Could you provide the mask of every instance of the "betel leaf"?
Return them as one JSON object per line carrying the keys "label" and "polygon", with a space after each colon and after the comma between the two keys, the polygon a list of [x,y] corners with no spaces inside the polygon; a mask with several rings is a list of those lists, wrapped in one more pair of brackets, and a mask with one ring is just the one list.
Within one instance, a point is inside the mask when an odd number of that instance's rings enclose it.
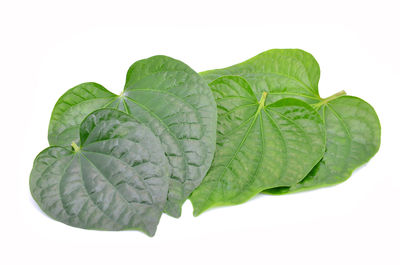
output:
{"label": "betel leaf", "polygon": [[209,171],[201,184],[192,194],[190,198],[194,208],[194,215],[198,215],[207,209],[214,206],[239,204],[246,201],[258,193],[266,189],[281,186],[291,186],[301,181],[322,157],[325,149],[325,136],[323,123],[318,113],[308,104],[300,100],[291,98],[284,99],[265,105],[268,93],[264,91],[259,95],[255,94],[246,80],[237,76],[225,76],[217,79],[209,84],[217,102],[218,113],[217,136],[217,146],[215,156]]}
{"label": "betel leaf", "polygon": [[90,113],[101,108],[107,107],[118,99],[118,97],[104,88],[103,86],[95,83],[83,83],[71,89],[59,98],[53,110],[50,121],[48,133],[48,140],[50,145],[65,146],[69,146],[72,141],[79,143],[79,127],[84,118]]}
{"label": "betel leaf", "polygon": [[172,170],[165,213],[178,218],[181,214],[181,206],[194,189],[200,184],[210,166],[215,151],[216,109],[214,98],[206,82],[186,64],[165,56],[155,56],[135,63],[128,70],[124,91],[118,96],[108,91],[100,85],[95,83],[87,83],[76,86],[65,93],[59,100],[54,108],[50,122],[48,139],[51,144],[66,146],[73,140],[78,141],[78,125],[85,116],[93,110],[105,107],[116,108],[129,114],[141,123],[149,127],[160,140],[162,144]]}
{"label": "betel leaf", "polygon": [[296,97],[313,104],[323,117],[326,129],[327,147],[324,157],[302,182],[292,187],[286,187],[270,190],[269,193],[285,193],[331,185],[339,183],[349,178],[353,170],[368,161],[378,151],[380,144],[380,125],[379,120],[373,108],[360,98],[345,96],[343,91],[325,99],[320,97],[318,89],[320,70],[319,65],[312,55],[304,51],[296,49],[274,49],[262,53],[244,62],[223,69],[211,70],[200,74],[209,82],[223,75],[237,75],[246,78],[252,86],[254,93],[268,92],[271,102],[287,97]]}
{"label": "betel leaf", "polygon": [[326,151],[323,158],[308,175],[299,183],[295,185],[287,187],[282,187],[266,191],[267,193],[276,194],[282,194],[290,192],[305,190],[337,184],[343,182],[351,176],[353,170],[363,164],[369,161],[372,156],[378,151],[380,143],[380,125],[379,120],[373,108],[366,102],[356,97],[346,96],[342,96],[325,102],[321,105],[316,106],[325,122],[327,139],[326,146]]}
{"label": "betel leaf", "polygon": [[85,119],[80,126],[80,147],[72,141],[72,148],[53,146],[44,150],[36,157],[30,177],[30,188],[33,197],[43,211],[53,218],[69,225],[88,229],[105,230],[140,230],[151,236],[154,235],[166,202],[168,187],[170,168],[162,146],[159,140],[149,128],[136,122],[131,116],[117,110],[103,109],[94,112]]}
{"label": "betel leaf", "polygon": [[273,49],[262,53],[250,59],[243,62],[226,68],[206,71],[199,74],[209,83],[219,77],[227,75],[236,75],[244,77],[250,84],[254,93],[260,94],[264,91],[268,91],[268,101],[272,102],[282,98],[291,97],[299,98],[307,102],[312,103],[318,102],[320,99],[318,92],[318,85],[320,74],[320,69],[318,64],[312,55],[304,51],[296,49]]}

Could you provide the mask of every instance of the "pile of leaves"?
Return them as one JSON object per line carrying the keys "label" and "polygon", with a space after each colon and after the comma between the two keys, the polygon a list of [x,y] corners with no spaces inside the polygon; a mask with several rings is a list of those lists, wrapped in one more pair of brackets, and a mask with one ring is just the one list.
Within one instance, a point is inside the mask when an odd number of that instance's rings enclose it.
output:
{"label": "pile of leaves", "polygon": [[128,70],[125,87],[121,95],[115,95],[97,83],[84,83],[70,89],[57,101],[52,113],[48,133],[49,147],[42,151],[35,159],[30,178],[30,187],[33,198],[47,215],[66,224],[87,229],[106,230],[139,230],[153,237],[163,212],[176,218],[180,217],[183,203],[189,198],[193,205],[195,217],[211,207],[240,204],[260,193],[284,194],[323,187],[340,183],[349,178],[353,170],[365,163],[378,151],[380,144],[380,123],[374,109],[365,101],[341,91],[327,98],[321,98],[318,89],[320,73],[319,65],[310,53],[295,49],[277,49],[264,52],[246,61],[226,68],[197,73],[184,63],[165,56],[156,56],[136,62]]}

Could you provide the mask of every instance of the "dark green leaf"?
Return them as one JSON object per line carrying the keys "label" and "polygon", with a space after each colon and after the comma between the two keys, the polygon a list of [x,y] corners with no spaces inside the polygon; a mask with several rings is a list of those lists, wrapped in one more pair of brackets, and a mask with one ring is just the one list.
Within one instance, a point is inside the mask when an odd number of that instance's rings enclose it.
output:
{"label": "dark green leaf", "polygon": [[166,202],[170,168],[162,146],[158,138],[145,126],[138,123],[130,116],[117,110],[103,109],[90,114],[82,123],[80,127],[80,148],[73,141],[72,148],[54,146],[46,149],[39,154],[35,160],[30,178],[30,188],[33,197],[43,211],[53,218],[69,225],[88,229],[105,230],[140,230],[151,236],[155,233],[158,223]]}
{"label": "dark green leaf", "polygon": [[325,148],[325,137],[323,123],[317,112],[309,105],[297,99],[283,99],[264,106],[267,95],[265,91],[257,97],[245,79],[237,76],[224,76],[213,81],[210,85],[216,99],[218,110],[217,141],[217,147],[214,160],[208,173],[202,183],[192,194],[190,198],[194,208],[194,215],[198,215],[205,210],[213,206],[238,204],[244,202],[265,189],[281,186],[291,186],[302,180],[318,161],[322,158]]}
{"label": "dark green leaf", "polygon": [[49,143],[66,146],[73,140],[78,141],[78,126],[84,117],[95,109],[106,107],[117,108],[133,116],[137,121],[148,126],[161,141],[172,170],[166,207],[165,212],[174,217],[180,217],[182,204],[194,189],[199,185],[210,166],[215,149],[216,111],[215,101],[207,84],[200,76],[184,63],[165,56],[156,56],[136,62],[129,69],[124,91],[118,96],[108,91],[100,85],[93,83],[82,84],[67,91],[60,99],[54,108],[49,128]]}

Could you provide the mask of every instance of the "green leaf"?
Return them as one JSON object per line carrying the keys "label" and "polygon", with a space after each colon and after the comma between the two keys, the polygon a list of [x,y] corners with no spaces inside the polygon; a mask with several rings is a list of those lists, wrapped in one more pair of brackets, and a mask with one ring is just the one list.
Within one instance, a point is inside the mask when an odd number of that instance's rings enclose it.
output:
{"label": "green leaf", "polygon": [[[318,91],[318,84],[320,73],[319,65],[312,55],[304,51],[296,49],[276,49],[264,52],[246,61],[227,68],[204,72],[200,74],[209,82],[223,75],[237,75],[246,78],[252,86],[253,92],[258,93],[265,91],[269,92],[270,102],[289,97],[296,97],[314,104],[315,108],[319,110],[325,122],[327,147],[324,157],[301,183],[292,187],[285,187],[266,191],[270,193],[275,193],[279,194],[307,189],[312,189],[339,183],[349,178],[353,170],[368,161],[378,151],[380,144],[380,125],[379,120],[373,108],[367,103],[359,98],[342,96],[346,93],[342,91],[328,98],[321,98]],[[354,115],[349,117],[349,112]]]}
{"label": "green leaf", "polygon": [[325,137],[323,123],[318,113],[309,105],[297,99],[283,99],[265,106],[267,95],[266,91],[259,95],[259,100],[246,80],[237,76],[224,76],[213,81],[210,85],[216,99],[218,111],[217,140],[217,147],[214,160],[208,173],[202,183],[192,194],[190,198],[194,208],[194,215],[198,215],[207,209],[214,206],[239,204],[246,201],[258,193],[266,189],[281,186],[291,186],[302,180],[318,161],[322,158],[325,148]]}
{"label": "green leaf", "polygon": [[104,88],[103,86],[95,83],[83,83],[71,89],[59,98],[53,110],[49,126],[48,135],[48,140],[50,145],[65,146],[69,146],[72,141],[79,143],[79,126],[86,116],[96,110],[108,106],[115,101],[118,97]]}
{"label": "green leaf", "polygon": [[91,114],[80,124],[80,147],[72,141],[72,148],[53,146],[44,150],[36,157],[30,177],[30,188],[33,197],[43,211],[56,220],[72,226],[89,229],[104,230],[140,230],[151,236],[155,233],[158,223],[166,202],[170,168],[162,146],[158,138],[145,126],[138,123],[130,116],[120,111],[109,109],[102,109]]}
{"label": "green leaf", "polygon": [[103,107],[116,108],[129,114],[141,123],[149,127],[160,140],[162,144],[172,170],[165,213],[178,218],[181,214],[181,206],[194,189],[200,184],[211,164],[215,149],[216,111],[215,101],[207,84],[200,76],[184,63],[165,56],[155,56],[150,58],[136,62],[130,68],[127,74],[125,90],[118,96],[108,91],[100,85],[93,83],[85,83],[71,89],[62,96],[54,108],[49,127],[49,142],[53,145],[68,146],[72,140],[78,141],[78,126],[84,117],[92,111]]}
{"label": "green leaf", "polygon": [[321,106],[320,113],[324,120],[327,130],[326,152],[320,163],[318,163],[308,176],[299,183],[290,187],[283,187],[265,191],[268,193],[275,194],[282,194],[290,192],[299,191],[318,188],[341,183],[350,177],[354,169],[369,161],[372,156],[378,151],[380,143],[380,125],[379,120],[374,110],[369,104],[357,97],[343,96],[332,100]]}
{"label": "green leaf", "polygon": [[250,84],[255,94],[258,95],[264,91],[268,92],[268,101],[272,102],[282,98],[291,97],[299,98],[307,102],[312,103],[318,102],[320,99],[318,92],[318,85],[320,74],[320,70],[318,64],[312,55],[304,51],[296,49],[275,49],[269,50],[241,63],[223,69],[209,70],[199,74],[209,83],[219,77],[227,75],[237,75],[245,78]]}

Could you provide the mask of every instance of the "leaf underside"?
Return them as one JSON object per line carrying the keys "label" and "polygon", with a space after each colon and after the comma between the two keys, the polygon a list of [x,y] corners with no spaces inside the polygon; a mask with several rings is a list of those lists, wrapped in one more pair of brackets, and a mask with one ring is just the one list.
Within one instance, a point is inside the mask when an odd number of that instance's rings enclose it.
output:
{"label": "leaf underside", "polygon": [[118,96],[110,92],[100,85],[95,83],[85,83],[72,88],[63,95],[57,103],[53,111],[50,123],[48,138],[51,145],[69,146],[72,141],[79,141],[78,132],[79,125],[83,118],[94,110],[106,107],[118,109],[129,114],[139,122],[149,127],[161,142],[172,170],[169,187],[167,203],[165,207],[165,213],[178,218],[181,214],[181,206],[190,194],[201,182],[211,163],[215,149],[216,111],[215,101],[207,84],[202,78],[184,63],[165,56],[155,56],[150,58],[136,62],[128,70],[125,88],[122,94]]}
{"label": "leaf underside", "polygon": [[264,107],[265,96],[258,99],[245,79],[237,76],[224,76],[213,81],[210,85],[216,99],[218,111],[217,140],[217,147],[213,162],[208,173],[202,183],[192,194],[190,198],[194,208],[194,215],[198,215],[207,209],[214,206],[239,204],[246,201],[264,189],[295,184],[302,180],[311,169],[323,156],[325,145],[325,137],[322,120],[318,114],[311,106],[297,99],[283,99]]}
{"label": "leaf underside", "polygon": [[326,132],[326,151],[323,158],[301,182],[295,185],[267,190],[266,193],[281,194],[337,184],[349,178],[353,170],[365,163],[376,154],[380,145],[380,125],[379,120],[373,108],[366,102],[359,98],[347,96],[336,97],[329,101],[320,97],[318,90],[318,85],[320,74],[319,65],[312,55],[304,51],[296,49],[277,49],[264,52],[244,62],[223,69],[211,70],[199,74],[210,83],[217,78],[226,75],[235,75],[243,77],[250,83],[254,92],[267,91],[269,100],[273,102],[282,98],[295,97],[315,105],[324,121]]}
{"label": "leaf underside", "polygon": [[33,197],[43,211],[54,219],[69,225],[86,229],[105,230],[137,230],[142,231],[153,237],[165,205],[167,196],[170,168],[159,139],[145,126],[138,123],[130,116],[120,111],[109,109],[102,109],[90,114],[82,123],[80,127],[80,137],[81,143],[80,150],[57,146],[53,146],[44,150],[36,157],[30,177],[30,188]]}

